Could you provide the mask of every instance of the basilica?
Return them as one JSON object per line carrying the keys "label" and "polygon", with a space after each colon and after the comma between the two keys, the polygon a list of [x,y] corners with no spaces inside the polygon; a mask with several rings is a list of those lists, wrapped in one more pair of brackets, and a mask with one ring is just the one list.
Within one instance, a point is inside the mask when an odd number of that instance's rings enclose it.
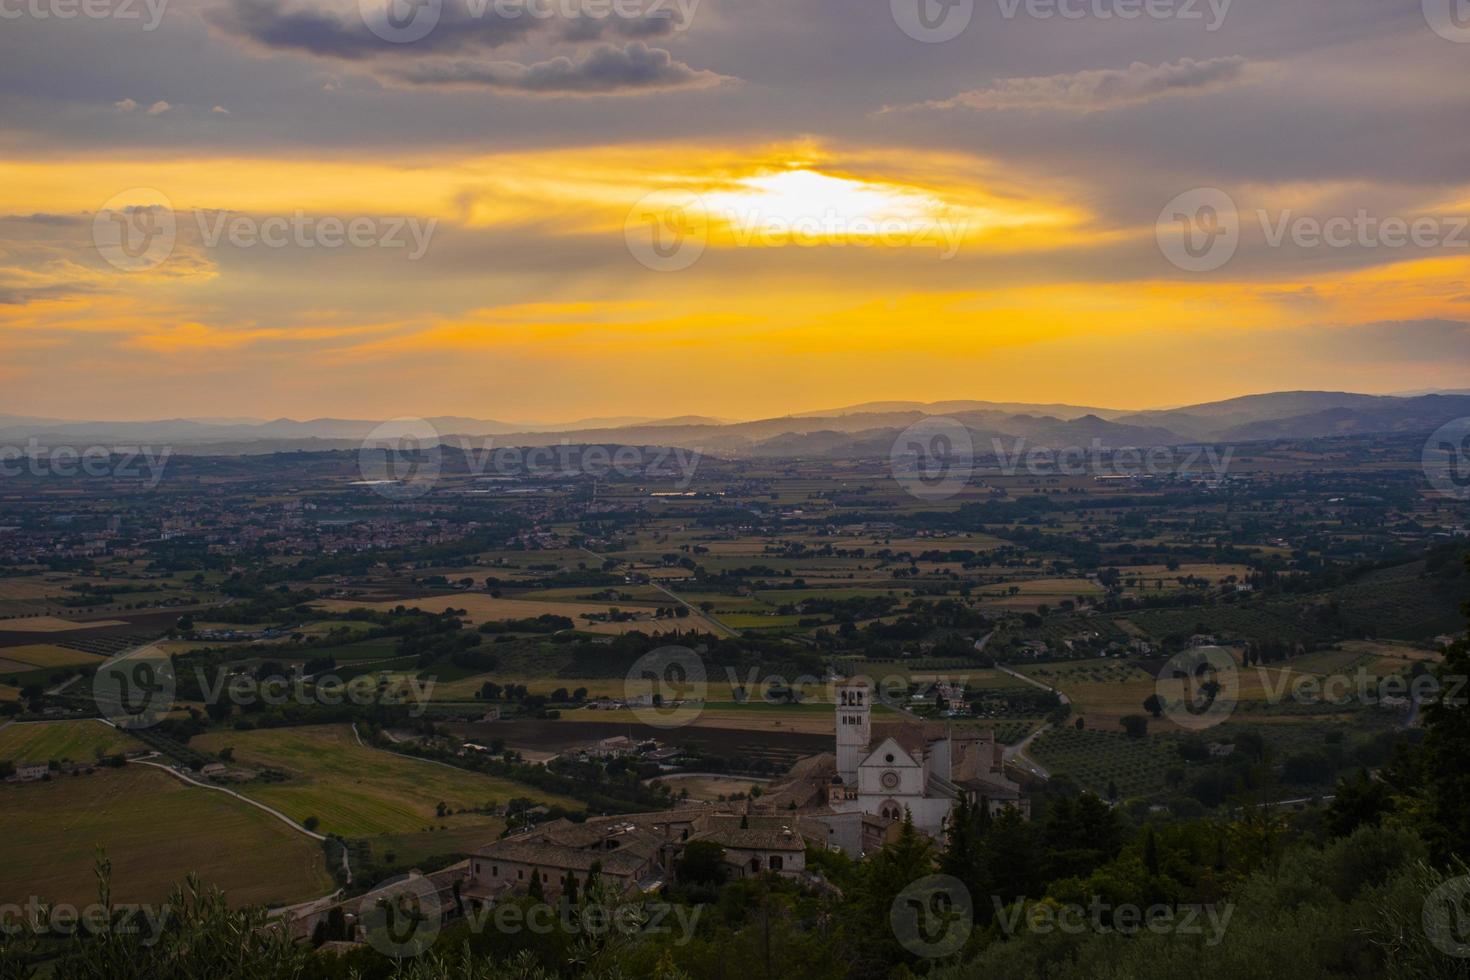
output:
{"label": "basilica", "polygon": [[907,723],[881,730],[875,739],[871,724],[871,686],[861,678],[837,686],[836,760],[827,802],[833,812],[859,812],[899,821],[907,813],[919,830],[940,838],[955,803],[963,797],[993,813],[1007,807],[1018,807],[1025,815],[1030,808],[1018,785],[1005,776],[1002,749],[989,729],[968,728],[957,730],[948,723]]}

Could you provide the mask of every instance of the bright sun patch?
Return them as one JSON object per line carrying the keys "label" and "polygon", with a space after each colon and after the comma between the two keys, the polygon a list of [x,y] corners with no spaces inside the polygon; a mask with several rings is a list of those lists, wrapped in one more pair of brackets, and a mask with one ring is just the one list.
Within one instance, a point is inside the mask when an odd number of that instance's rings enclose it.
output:
{"label": "bright sun patch", "polygon": [[703,198],[712,218],[735,229],[785,231],[800,237],[837,238],[876,235],[883,229],[912,233],[926,231],[953,209],[938,198],[908,189],[833,176],[806,169],[743,178],[737,182],[739,188],[706,194]]}

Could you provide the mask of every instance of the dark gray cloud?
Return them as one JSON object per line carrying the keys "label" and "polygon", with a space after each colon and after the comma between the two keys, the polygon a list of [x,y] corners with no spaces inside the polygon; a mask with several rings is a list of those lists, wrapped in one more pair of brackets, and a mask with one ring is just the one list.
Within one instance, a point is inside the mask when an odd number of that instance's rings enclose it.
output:
{"label": "dark gray cloud", "polygon": [[1090,70],[1064,74],[996,79],[987,87],[963,92],[950,98],[921,104],[921,108],[1019,109],[1093,112],[1146,103],[1167,97],[1211,91],[1243,81],[1250,63],[1244,57],[1230,56],[1197,60],[1187,57],[1157,65],[1135,62],[1123,69]]}
{"label": "dark gray cloud", "polygon": [[519,41],[548,25],[546,21],[524,16],[515,18],[500,17],[493,7],[486,7],[483,16],[474,16],[465,4],[445,3],[432,30],[412,43],[394,43],[375,34],[361,17],[339,16],[317,8],[288,7],[282,0],[232,0],[206,14],[208,21],[221,30],[274,50],[296,51],[324,57],[353,61],[386,56],[408,57],[428,53],[455,54],[496,48]]}
{"label": "dark gray cloud", "polygon": [[284,0],[231,0],[207,13],[207,21],[224,32],[273,50],[304,52],[315,56],[350,61],[387,57],[407,58],[431,55],[465,55],[494,49],[535,38],[576,43],[602,40],[609,37],[648,38],[667,36],[680,28],[679,15],[672,9],[653,9],[645,15],[571,16],[540,16],[510,5],[464,0],[446,0],[435,14],[426,9],[421,15],[434,18],[432,29],[408,43],[392,42],[372,30],[362,16],[335,13],[319,8],[290,5]]}
{"label": "dark gray cloud", "polygon": [[677,14],[670,10],[662,10],[643,17],[610,16],[603,18],[583,16],[562,20],[561,35],[564,40],[575,42],[595,41],[611,36],[634,39],[649,39],[669,36],[684,27]]}
{"label": "dark gray cloud", "polygon": [[[52,285],[29,288],[12,287],[0,282],[0,306],[22,306],[35,302],[52,299],[58,299],[97,292],[98,288],[90,284],[68,285]],[[4,275],[4,270],[0,270],[0,276]]]}
{"label": "dark gray cloud", "polygon": [[85,216],[47,213],[35,213],[28,215],[0,215],[0,223],[7,222],[14,222],[55,226],[63,226],[78,225],[90,222],[90,218]]}
{"label": "dark gray cloud", "polygon": [[[641,40],[669,36],[684,26],[675,7],[652,6],[645,14],[567,15],[564,11],[548,17],[549,7],[526,8],[482,0],[445,0],[440,8],[424,8],[420,15],[432,18],[432,29],[414,40],[394,43],[360,17],[286,5],[286,0],[234,0],[206,15],[216,28],[264,47],[360,64],[382,80],[417,86],[471,87],[519,93],[588,95],[705,87],[720,83],[722,76],[679,62],[665,49],[648,47]],[[549,44],[596,45],[573,56],[560,56],[538,61],[488,57],[500,48],[534,43],[540,49]],[[611,39],[633,40],[623,46],[599,42]]]}
{"label": "dark gray cloud", "polygon": [[391,77],[413,85],[466,86],[535,94],[569,94],[592,95],[713,86],[727,80],[723,75],[696,69],[674,59],[668,51],[633,41],[622,48],[603,44],[578,59],[559,57],[527,65],[506,62],[484,63],[468,61],[430,62],[391,72]]}

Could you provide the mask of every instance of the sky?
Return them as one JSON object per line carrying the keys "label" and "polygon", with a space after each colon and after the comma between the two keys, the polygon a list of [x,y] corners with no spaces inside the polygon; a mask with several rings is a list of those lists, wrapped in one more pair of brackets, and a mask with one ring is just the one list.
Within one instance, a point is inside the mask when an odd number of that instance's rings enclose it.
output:
{"label": "sky", "polygon": [[360,0],[0,0],[0,413],[76,418],[465,416],[556,421],[612,415],[754,418],[876,400],[986,399],[1147,408],[1295,388],[1389,392],[1470,386],[1470,13],[1463,0]]}

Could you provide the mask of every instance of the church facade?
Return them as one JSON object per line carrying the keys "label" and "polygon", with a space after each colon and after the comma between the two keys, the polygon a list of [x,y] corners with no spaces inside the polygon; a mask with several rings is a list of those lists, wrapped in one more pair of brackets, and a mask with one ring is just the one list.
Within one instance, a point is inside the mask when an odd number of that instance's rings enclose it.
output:
{"label": "church facade", "polygon": [[1004,775],[1003,749],[995,742],[993,731],[970,728],[957,731],[949,724],[907,723],[881,733],[875,743],[871,721],[873,689],[865,679],[854,679],[839,684],[836,689],[836,756],[826,804],[834,813],[862,813],[893,821],[902,820],[907,813],[919,830],[937,838],[943,836],[952,810],[962,797],[993,812],[1013,806],[1029,817],[1029,805],[1018,785]]}

